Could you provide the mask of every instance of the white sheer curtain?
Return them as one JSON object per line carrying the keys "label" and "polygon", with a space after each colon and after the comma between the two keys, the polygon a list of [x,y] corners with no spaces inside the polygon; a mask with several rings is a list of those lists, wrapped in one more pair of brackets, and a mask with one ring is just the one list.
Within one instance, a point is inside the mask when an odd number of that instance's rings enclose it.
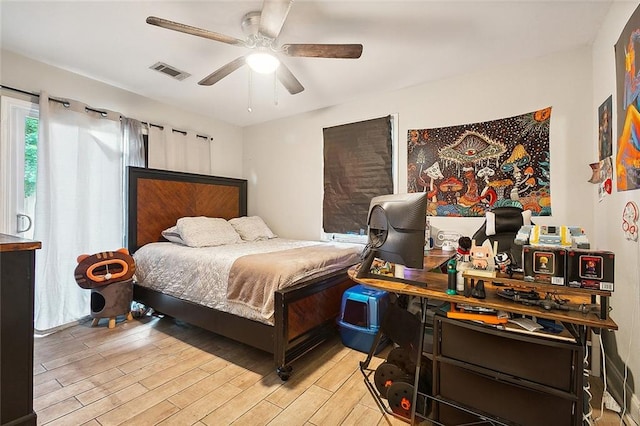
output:
{"label": "white sheer curtain", "polygon": [[38,165],[34,233],[34,238],[42,242],[42,249],[37,251],[35,285],[35,328],[39,331],[46,331],[90,314],[90,291],[79,288],[74,278],[77,256],[84,253],[90,254],[121,248],[123,239],[123,166],[124,152],[119,117],[103,117],[99,114],[86,111],[84,105],[69,101],[69,108],[50,100],[45,92],[40,95],[40,113],[38,151]]}
{"label": "white sheer curtain", "polygon": [[[125,171],[128,171],[127,166],[146,167],[146,159],[142,129],[142,123],[134,118],[121,117],[121,124],[124,152],[124,161]],[[125,179],[123,183],[123,188],[122,195],[124,208],[122,209],[123,223],[126,224],[128,219],[128,173],[125,173]],[[127,242],[127,236],[124,232],[122,235],[122,246],[126,248]]]}
{"label": "white sheer curtain", "polygon": [[188,168],[188,172],[211,175],[211,166],[210,139],[205,137],[201,137],[194,134],[190,134],[186,142]]}
{"label": "white sheer curtain", "polygon": [[204,174],[210,174],[211,170],[210,147],[210,139],[197,136],[195,132],[185,132],[175,130],[168,126],[161,128],[154,126],[150,126],[148,134],[149,156],[149,167],[153,168],[185,172]]}
{"label": "white sheer curtain", "polygon": [[130,118],[122,117],[121,120],[122,135],[124,142],[126,165],[140,167],[145,167],[145,154],[142,129],[142,124],[140,121]]}

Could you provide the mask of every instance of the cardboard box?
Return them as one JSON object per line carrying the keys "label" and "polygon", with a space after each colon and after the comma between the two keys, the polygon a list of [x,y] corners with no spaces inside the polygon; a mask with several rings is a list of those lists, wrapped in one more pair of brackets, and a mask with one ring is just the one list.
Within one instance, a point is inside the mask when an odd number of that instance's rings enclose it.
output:
{"label": "cardboard box", "polygon": [[564,286],[566,283],[565,277],[566,267],[566,249],[554,246],[536,246],[526,245],[523,247],[524,281],[535,282]]}
{"label": "cardboard box", "polygon": [[608,251],[604,251],[573,249],[567,249],[567,285],[576,288],[582,288],[595,290],[610,291],[614,291],[614,262],[615,256],[613,252]]}

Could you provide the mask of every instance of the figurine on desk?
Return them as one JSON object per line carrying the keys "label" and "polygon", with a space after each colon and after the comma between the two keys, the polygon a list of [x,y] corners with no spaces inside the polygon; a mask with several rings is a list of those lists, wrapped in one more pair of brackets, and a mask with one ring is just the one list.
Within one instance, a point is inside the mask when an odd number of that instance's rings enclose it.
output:
{"label": "figurine on desk", "polygon": [[458,246],[456,254],[456,262],[470,262],[470,250],[472,246],[472,240],[468,237],[460,237],[458,241]]}
{"label": "figurine on desk", "polygon": [[474,270],[474,274],[490,277],[495,277],[495,266],[494,253],[497,253],[497,242],[495,242],[492,248],[490,240],[485,240],[483,244],[479,246],[473,241],[470,251],[472,268]]}
{"label": "figurine on desk", "polygon": [[511,278],[513,272],[511,266],[513,263],[510,254],[507,252],[500,252],[495,255],[495,262],[497,270],[502,273],[508,273]]}

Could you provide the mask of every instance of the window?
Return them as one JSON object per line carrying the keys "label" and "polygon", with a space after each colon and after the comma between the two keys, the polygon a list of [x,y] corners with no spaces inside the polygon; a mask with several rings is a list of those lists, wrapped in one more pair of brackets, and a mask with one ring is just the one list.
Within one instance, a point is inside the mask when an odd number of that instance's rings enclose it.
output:
{"label": "window", "polygon": [[4,202],[0,210],[0,232],[16,235],[26,238],[33,238],[33,225],[35,201],[35,187],[37,171],[38,125],[38,105],[31,102],[13,98],[8,96],[1,96],[0,108],[2,117],[0,148],[0,193]]}
{"label": "window", "polygon": [[324,187],[323,210],[323,230],[325,239],[331,239],[362,242],[366,240],[368,210],[371,199],[376,196],[394,193],[397,188],[397,117],[389,116],[323,129],[324,145]]}

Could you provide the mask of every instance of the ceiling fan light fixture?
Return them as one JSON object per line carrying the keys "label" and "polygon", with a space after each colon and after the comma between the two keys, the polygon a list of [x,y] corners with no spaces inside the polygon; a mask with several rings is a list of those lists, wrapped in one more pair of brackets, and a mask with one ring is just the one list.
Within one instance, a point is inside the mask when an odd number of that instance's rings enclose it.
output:
{"label": "ceiling fan light fixture", "polygon": [[265,74],[269,74],[274,72],[280,65],[280,61],[273,55],[269,53],[261,51],[257,51],[250,54],[246,57],[246,62],[250,68],[254,71],[258,73]]}

